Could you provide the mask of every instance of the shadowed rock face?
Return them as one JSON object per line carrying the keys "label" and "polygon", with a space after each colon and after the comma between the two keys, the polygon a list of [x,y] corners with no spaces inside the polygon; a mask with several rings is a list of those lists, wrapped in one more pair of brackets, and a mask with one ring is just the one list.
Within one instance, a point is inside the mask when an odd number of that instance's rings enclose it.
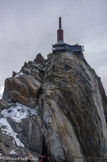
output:
{"label": "shadowed rock face", "polygon": [[[7,120],[12,129],[17,135],[20,142],[24,145],[24,149],[16,143],[7,149],[3,149],[1,152],[3,155],[3,152],[7,154],[13,149],[18,153],[17,149],[22,148],[24,153],[28,154],[28,153],[35,157],[39,154],[50,154],[51,158],[55,160],[56,158],[61,157],[67,157],[71,162],[72,155],[77,156],[90,156],[107,157],[107,129],[106,125],[107,119],[107,98],[102,84],[99,77],[98,77],[93,69],[86,62],[82,53],[76,53],[66,52],[64,53],[59,53],[53,54],[48,55],[48,59],[46,60],[39,54],[34,61],[26,63],[24,65],[19,73],[14,73],[12,78],[6,79],[5,84],[5,88],[2,101],[0,105],[1,109],[1,117],[0,121],[4,119],[2,109],[7,109],[7,115],[10,108],[18,103],[22,104],[22,108],[16,112],[16,117],[17,119],[19,114],[25,117],[26,109],[23,110],[23,105],[24,105],[36,110],[36,114],[33,114],[33,117],[28,111],[29,115],[25,118],[22,117],[20,122],[16,122],[13,117],[12,119],[8,118]],[[7,137],[3,139],[2,144],[3,146],[6,140],[6,139],[11,138],[7,133]],[[84,159],[75,159],[74,162],[82,162]],[[1,136],[4,132],[1,127]]]}

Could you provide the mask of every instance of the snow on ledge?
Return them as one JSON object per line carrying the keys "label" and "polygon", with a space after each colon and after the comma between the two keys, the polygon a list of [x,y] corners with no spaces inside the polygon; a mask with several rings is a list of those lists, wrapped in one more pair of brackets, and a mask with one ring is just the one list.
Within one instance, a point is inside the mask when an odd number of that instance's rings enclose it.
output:
{"label": "snow on ledge", "polygon": [[13,106],[7,109],[2,110],[1,113],[5,119],[6,118],[8,117],[17,122],[19,122],[23,119],[29,118],[28,117],[33,115],[37,115],[36,108],[34,109],[31,108],[18,103],[16,103],[16,106]]}
{"label": "snow on ledge", "polygon": [[22,72],[19,73],[13,77],[18,77],[24,75],[26,75]]}

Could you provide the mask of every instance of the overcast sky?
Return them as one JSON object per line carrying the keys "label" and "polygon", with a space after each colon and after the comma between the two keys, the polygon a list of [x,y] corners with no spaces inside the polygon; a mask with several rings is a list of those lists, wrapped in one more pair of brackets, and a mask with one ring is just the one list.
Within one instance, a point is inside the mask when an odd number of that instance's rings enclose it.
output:
{"label": "overcast sky", "polygon": [[37,53],[41,53],[46,59],[46,55],[52,51],[52,44],[56,43],[56,32],[58,28],[58,17],[61,16],[62,18],[62,24],[64,32],[64,40],[66,43],[73,44],[77,43],[77,42],[85,47],[84,55],[87,61],[100,77],[103,83],[105,89],[107,94],[107,73],[106,75],[107,69],[107,0],[0,0],[0,94],[2,93],[3,89],[4,82],[6,77],[11,77],[13,71],[18,72],[25,61],[34,60]]}

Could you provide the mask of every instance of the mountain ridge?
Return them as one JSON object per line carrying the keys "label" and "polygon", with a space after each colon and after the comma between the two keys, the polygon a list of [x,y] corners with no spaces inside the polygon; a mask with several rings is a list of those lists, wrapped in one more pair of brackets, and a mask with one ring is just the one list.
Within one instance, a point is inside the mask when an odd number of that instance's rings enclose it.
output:
{"label": "mountain ridge", "polygon": [[[53,161],[59,157],[67,157],[71,162],[72,154],[75,156],[96,157],[107,157],[107,99],[102,83],[100,79],[86,61],[82,52],[58,52],[49,54],[47,59],[44,59],[41,54],[38,54],[35,60],[24,64],[19,73],[13,72],[13,76],[5,80],[5,87],[2,100],[0,103],[0,107],[1,111],[0,115],[2,120],[6,120],[10,125],[13,130],[17,133],[19,139],[24,146],[20,152],[25,155],[26,154],[30,154],[35,157],[39,154],[40,155],[45,154],[49,154]],[[5,143],[6,139],[2,140],[1,141],[3,148],[1,152],[8,154],[13,150],[18,156],[19,148],[22,146],[18,146],[16,142],[13,148],[13,144],[11,140],[15,139],[8,134],[5,138],[10,138],[10,146],[8,149],[5,147]],[[11,118],[9,118],[8,111],[12,111],[10,113],[17,118],[22,116],[21,121],[19,122],[15,121]],[[36,111],[35,115],[28,111],[29,108]],[[82,159],[74,159],[74,162],[80,162],[85,161]],[[8,116],[3,115],[4,110],[7,112]],[[1,132],[1,136],[4,132],[0,125]],[[22,117],[27,113],[26,118]],[[17,108],[16,114],[14,112]]]}

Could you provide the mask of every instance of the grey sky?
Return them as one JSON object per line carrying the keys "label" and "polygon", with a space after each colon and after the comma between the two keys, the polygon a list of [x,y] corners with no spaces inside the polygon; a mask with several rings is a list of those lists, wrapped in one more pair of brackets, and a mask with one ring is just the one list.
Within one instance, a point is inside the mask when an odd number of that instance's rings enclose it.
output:
{"label": "grey sky", "polygon": [[102,79],[104,87],[107,93],[107,73],[106,75],[107,67],[107,7],[107,0],[0,0],[0,87],[2,87],[4,83],[5,78],[11,77],[13,71],[18,72],[25,61],[33,60],[35,58],[36,54],[40,52],[44,57],[52,51],[52,46],[56,41],[56,33],[58,26],[58,17],[62,15],[62,24],[64,31],[64,41],[70,44],[74,44],[78,42],[79,44],[84,45],[85,49],[84,54],[87,61]]}

